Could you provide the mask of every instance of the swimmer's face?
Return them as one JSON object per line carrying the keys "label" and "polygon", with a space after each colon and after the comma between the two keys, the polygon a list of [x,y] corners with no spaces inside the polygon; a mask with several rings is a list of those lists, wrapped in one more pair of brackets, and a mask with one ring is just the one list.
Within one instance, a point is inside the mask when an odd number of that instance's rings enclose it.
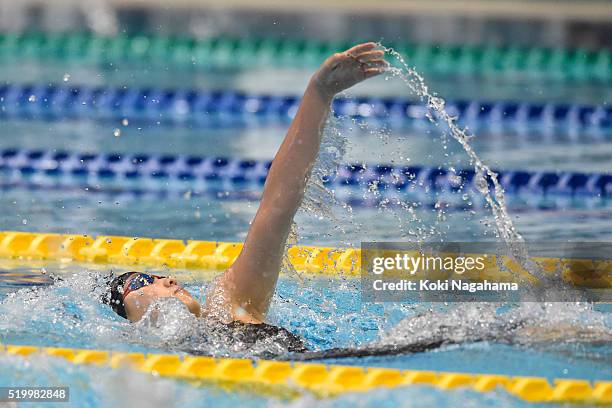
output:
{"label": "swimmer's face", "polygon": [[[173,297],[179,299],[187,307],[190,312],[199,317],[201,314],[201,305],[192,297],[190,293],[180,286],[178,284],[177,280],[171,277],[154,277],[154,281],[150,284],[129,292],[124,299],[125,310],[127,316],[130,321],[136,321],[140,320],[151,304],[158,298]],[[125,284],[129,284],[128,280]]]}

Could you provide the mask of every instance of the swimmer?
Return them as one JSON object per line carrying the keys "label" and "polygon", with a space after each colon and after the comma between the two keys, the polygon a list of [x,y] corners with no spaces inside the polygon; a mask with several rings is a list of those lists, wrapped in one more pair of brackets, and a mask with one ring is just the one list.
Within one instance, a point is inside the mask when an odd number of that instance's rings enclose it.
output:
{"label": "swimmer", "polygon": [[171,297],[180,300],[193,315],[217,320],[233,333],[240,332],[240,339],[254,341],[258,338],[274,336],[284,340],[289,352],[306,350],[301,339],[284,329],[266,324],[265,319],[276,287],[286,243],[294,217],[303,200],[307,182],[320,147],[322,134],[335,95],[367,79],[383,73],[389,66],[384,59],[384,51],[378,49],[374,42],[357,45],[343,52],[334,54],[325,61],[312,77],[305,91],[296,115],[273,161],[266,180],[260,205],[248,232],[242,251],[232,265],[211,284],[205,304],[201,305],[173,278],[143,273],[131,272],[114,277],[105,300],[116,313],[132,322],[139,321],[157,299]]}

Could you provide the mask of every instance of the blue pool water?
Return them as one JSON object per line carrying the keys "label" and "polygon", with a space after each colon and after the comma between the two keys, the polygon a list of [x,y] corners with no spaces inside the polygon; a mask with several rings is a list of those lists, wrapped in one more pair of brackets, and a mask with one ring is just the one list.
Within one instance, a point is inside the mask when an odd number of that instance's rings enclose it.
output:
{"label": "blue pool water", "polygon": [[[156,329],[140,324],[135,327],[119,318],[97,301],[98,292],[91,289],[97,277],[106,271],[102,266],[84,268],[77,266],[43,265],[21,266],[6,262],[3,266],[0,311],[0,325],[4,342],[11,344],[58,345],[81,348],[95,348],[128,351],[177,352],[199,344],[186,343],[191,332],[185,330],[190,317],[180,313],[169,319],[164,329]],[[270,322],[287,328],[305,338],[309,347],[316,350],[334,347],[358,347],[369,343],[408,342],[443,334],[448,339],[461,339],[467,329],[489,331],[496,321],[510,321],[512,317],[491,304],[461,304],[445,306],[440,304],[363,304],[359,298],[359,280],[308,278],[302,283],[290,278],[282,278],[271,309]],[[601,342],[577,342],[565,332],[551,340],[522,339],[526,343],[513,345],[493,342],[481,342],[450,346],[434,351],[413,355],[325,360],[332,363],[433,370],[539,376],[562,378],[611,379],[612,375],[610,345]],[[73,387],[73,395],[76,399],[106,401],[113,397],[104,393],[116,381],[125,376],[132,382],[160,386],[177,397],[175,403],[179,406],[186,400],[184,394],[209,402],[221,399],[226,403],[227,396],[217,391],[191,388],[183,384],[149,378],[128,372],[112,373],[108,370],[83,367],[69,367],[47,356],[27,364],[13,356],[0,359],[0,381],[21,385],[27,380],[43,384],[51,383],[59,378]],[[610,307],[555,303],[544,308],[535,304],[523,304],[510,309],[513,317],[520,316],[546,332],[568,325],[601,329],[610,328]],[[417,388],[408,390],[383,391],[384,398],[391,398],[386,406],[395,406],[391,401],[402,396],[426,396],[426,401],[443,403],[449,398],[448,394]],[[192,293],[201,299],[213,272],[179,272],[178,276]],[[514,400],[500,392],[492,395],[456,391],[456,397],[478,405],[493,401],[497,404],[516,404]],[[203,350],[219,355],[250,356],[255,350],[237,352],[217,347]],[[103,378],[92,394],[88,394],[88,377]],[[428,316],[426,323],[410,328],[410,318],[420,315]],[[47,275],[55,274],[66,279],[53,285],[50,278],[41,276],[42,267]],[[383,397],[377,392],[365,398],[372,403]],[[351,396],[339,397],[338,403],[349,403]],[[402,329],[407,330],[401,335],[387,336]],[[41,285],[33,292],[32,285]]]}
{"label": "blue pool water", "polygon": [[[512,312],[501,313],[491,304],[363,304],[358,280],[328,279],[290,276],[282,278],[268,320],[303,336],[311,348],[358,347],[374,342],[407,342],[433,335],[467,342],[416,355],[327,361],[348,364],[418,369],[612,380],[611,311],[608,306],[560,303],[545,305],[503,305]],[[110,267],[1,262],[0,267],[0,343],[26,344],[141,351],[177,352],[183,349],[188,335],[179,312],[166,330],[124,323],[96,299],[95,279],[107,273]],[[242,241],[257,207],[257,194],[246,199],[185,195],[158,199],[128,196],[117,193],[92,193],[77,189],[46,189],[6,188],[0,193],[1,230],[14,230],[138,236],[229,241]],[[0,148],[12,147],[103,152],[192,154],[271,159],[286,130],[283,125],[271,126],[207,128],[172,127],[148,123],[119,123],[88,120],[42,121],[3,121]],[[0,357],[0,383],[10,385],[70,383],[73,406],[122,405],[113,391],[119,383],[130,388],[128,402],[150,400],[150,406],[234,406],[248,403],[253,406],[277,406],[288,402],[242,392],[229,393],[130,372],[68,365],[49,356],[29,362],[15,357]],[[361,241],[441,238],[450,241],[475,241],[495,238],[486,209],[441,213],[427,205],[410,213],[398,208],[344,208],[324,198],[304,206],[297,218],[301,244],[358,246]],[[505,169],[612,172],[612,137],[608,134],[555,130],[526,130],[522,132],[484,129],[472,144],[490,166]],[[554,197],[508,197],[509,212],[526,241],[612,241],[612,205],[604,199],[570,198],[556,206]],[[437,130],[426,126],[384,131],[374,127],[364,129],[345,119],[328,147],[346,151],[343,161],[359,160],[427,165],[467,166],[461,147],[450,141],[445,146]],[[59,81],[68,70],[74,83],[141,84],[149,80],[164,86],[211,86],[283,93],[299,93],[309,77],[304,71],[279,72],[277,77],[249,72],[216,73],[214,78],[187,74],[180,80],[167,73],[139,76],[128,70],[72,70],[68,66],[49,70],[34,66],[20,72],[19,81]],[[376,391],[364,395],[348,395],[320,402],[306,396],[290,403],[294,406],[425,406],[460,404],[466,406],[516,406],[522,403],[500,391],[485,395],[463,390],[442,392],[424,386]],[[552,334],[547,340],[526,336],[516,343],[471,341],[466,332],[487,332],[517,316]],[[536,88],[511,85],[490,96],[482,87],[439,83],[442,96],[542,99]],[[599,103],[609,99],[609,89],[591,93],[568,85],[546,88],[552,97],[562,101],[573,94],[583,103]],[[202,298],[213,272],[173,271],[197,297]],[[354,93],[403,94],[408,90],[383,79],[358,89]],[[570,331],[555,335],[555,329],[569,326],[598,332],[598,341],[579,341]],[[214,349],[213,354],[249,356],[251,352]],[[8,67],[6,78],[16,77],[17,69]],[[410,318],[425,316],[422,322],[413,327]],[[60,276],[65,280],[54,284],[51,275]],[[524,205],[534,199],[543,205]],[[436,197],[422,198],[435,204]]]}

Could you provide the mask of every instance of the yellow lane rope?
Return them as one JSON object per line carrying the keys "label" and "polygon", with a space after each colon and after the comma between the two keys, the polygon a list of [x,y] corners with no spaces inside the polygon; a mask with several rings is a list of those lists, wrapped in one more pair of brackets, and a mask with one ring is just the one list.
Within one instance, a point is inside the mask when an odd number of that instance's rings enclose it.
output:
{"label": "yellow lane rope", "polygon": [[541,377],[532,377],[407,370],[396,369],[277,361],[185,356],[166,354],[146,354],[109,351],[15,345],[0,345],[0,353],[27,357],[42,354],[63,358],[71,363],[118,368],[124,367],[151,374],[198,383],[226,386],[246,386],[248,390],[259,390],[285,397],[295,396],[308,392],[320,397],[327,397],[349,392],[361,392],[379,388],[394,388],[415,385],[433,386],[445,390],[457,388],[467,388],[480,392],[488,392],[500,388],[515,396],[530,402],[563,402],[597,404],[612,404],[612,382],[571,379],[555,379],[552,383]]}
{"label": "yellow lane rope", "polygon": [[[51,233],[0,231],[0,258],[11,259],[68,262],[80,262],[122,265],[134,267],[161,267],[187,269],[210,269],[223,270],[231,265],[242,249],[242,243],[188,240],[156,239],[139,237],[111,236],[68,235]],[[293,246],[288,251],[288,257],[296,271],[327,275],[357,276],[360,272],[361,262],[361,250],[353,248],[335,248],[311,246]],[[557,274],[564,280],[575,285],[592,288],[612,288],[612,261],[605,260],[544,258],[533,258],[546,273]],[[494,279],[514,282],[516,274],[525,278],[529,275],[514,261],[505,257],[489,256],[486,270],[477,274],[465,273],[462,278],[474,280]],[[441,271],[428,271],[428,276],[432,279],[444,278]]]}
{"label": "yellow lane rope", "polygon": [[[179,268],[190,269],[225,269],[231,265],[242,249],[243,243],[233,243],[208,241],[156,239],[138,237],[110,236],[69,235],[50,233],[0,231],[0,258],[30,260],[47,260],[65,262],[84,262],[102,264],[113,264],[131,266]],[[296,246],[289,249],[289,257],[296,270],[324,274],[335,274],[342,273],[354,275],[359,274],[360,254],[359,249],[341,249],[310,246]]]}

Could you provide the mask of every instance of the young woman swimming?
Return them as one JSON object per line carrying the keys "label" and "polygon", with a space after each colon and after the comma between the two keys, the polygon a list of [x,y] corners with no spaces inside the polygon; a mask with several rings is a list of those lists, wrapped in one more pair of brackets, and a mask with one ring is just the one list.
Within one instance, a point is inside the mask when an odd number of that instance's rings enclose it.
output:
{"label": "young woman swimming", "polygon": [[[491,327],[471,333],[461,325],[441,324],[435,332],[431,330],[432,322],[439,321],[439,316],[428,314],[406,318],[409,336],[402,332],[402,323],[392,331],[392,343],[369,344],[358,348],[339,348],[308,352],[302,340],[287,330],[265,323],[265,317],[276,287],[290,226],[304,196],[306,184],[319,150],[323,129],[330,111],[331,102],[336,94],[360,82],[384,72],[388,66],[383,58],[384,52],[376,49],[375,43],[365,43],[329,57],[312,77],[305,92],[298,111],[273,161],[266,181],[260,206],[250,228],[241,253],[231,267],[213,281],[209,289],[205,305],[201,305],[173,278],[135,272],[128,272],[112,279],[105,300],[117,314],[133,322],[139,321],[147,313],[151,313],[150,306],[159,299],[170,298],[182,302],[193,315],[206,318],[197,320],[200,329],[195,339],[188,338],[181,350],[196,354],[209,354],[209,348],[194,349],[192,345],[207,342],[228,347],[234,351],[250,351],[252,355],[300,360],[390,355],[421,352],[447,345],[469,342],[492,341],[513,344],[530,344],[541,340],[545,343],[564,341],[567,333],[573,333],[571,337],[591,344],[608,340],[612,332],[609,328],[590,328],[570,322],[560,330],[552,330],[540,320],[520,317],[497,321],[496,317],[491,319]],[[273,351],[253,352],[252,346],[259,343],[274,344]]]}
{"label": "young woman swimming", "polygon": [[298,111],[273,161],[266,180],[260,205],[250,228],[241,253],[230,267],[211,284],[205,305],[201,305],[172,278],[133,272],[118,276],[111,282],[109,295],[106,300],[117,314],[133,322],[140,320],[153,302],[160,298],[173,297],[179,300],[196,316],[208,317],[224,324],[228,331],[241,333],[242,340],[255,341],[260,337],[275,336],[286,343],[288,351],[303,351],[305,347],[300,339],[286,330],[266,324],[265,319],[277,283],[286,242],[293,219],[303,199],[308,178],[319,151],[323,130],[330,111],[331,103],[336,94],[385,71],[389,64],[384,59],[384,51],[376,49],[375,43],[363,43],[329,57],[312,77],[305,91]]}

